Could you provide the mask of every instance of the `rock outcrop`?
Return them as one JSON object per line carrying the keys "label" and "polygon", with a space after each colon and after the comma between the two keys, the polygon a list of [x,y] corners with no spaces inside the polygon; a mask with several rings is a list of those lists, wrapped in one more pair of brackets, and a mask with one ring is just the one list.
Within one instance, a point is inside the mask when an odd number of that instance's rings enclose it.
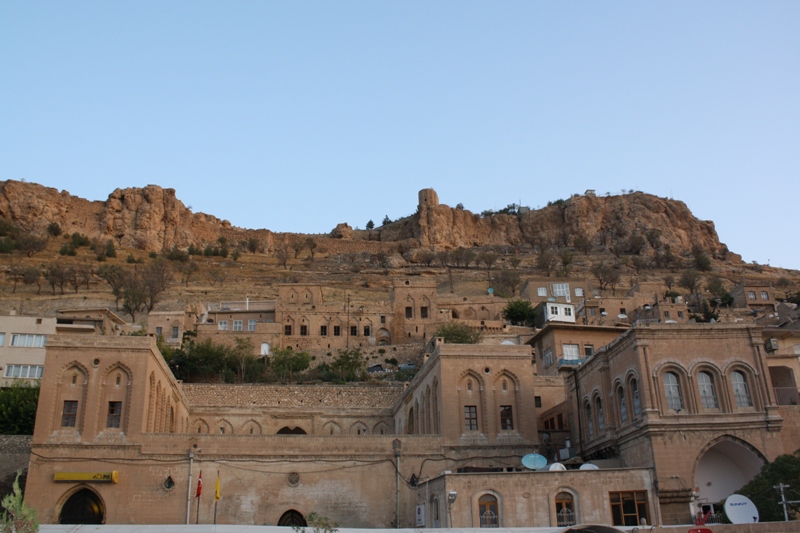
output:
{"label": "rock outcrop", "polygon": [[[696,219],[684,203],[641,193],[602,197],[577,195],[538,210],[483,216],[441,204],[434,189],[424,189],[419,192],[417,214],[371,231],[354,230],[346,223],[339,224],[330,234],[331,251],[354,241],[376,241],[435,249],[493,245],[504,246],[574,243],[577,236],[587,239],[594,249],[606,249],[658,233],[661,247],[668,247],[676,254],[686,254],[696,245],[724,259],[727,248],[719,242],[713,222]],[[57,222],[65,232],[80,232],[94,239],[113,239],[118,245],[153,251],[214,244],[221,235],[233,243],[255,236],[263,249],[272,250],[275,242],[291,240],[292,234],[274,234],[268,230],[251,230],[233,227],[229,222],[207,214],[191,212],[176,196],[175,190],[152,185],[142,188],[116,189],[105,202],[86,200],[55,189],[31,183],[0,181],[0,217],[26,230],[44,234],[49,223]]]}
{"label": "rock outcrop", "polygon": [[258,236],[263,246],[270,248],[272,233],[267,230],[248,230],[232,227],[229,222],[201,213],[192,213],[176,196],[174,189],[165,189],[155,185],[138,188],[117,189],[111,193],[105,202],[91,201],[70,195],[67,191],[61,191],[36,184],[10,181],[0,182],[0,217],[23,229],[43,234],[50,223],[57,222],[65,233],[80,232],[93,239],[113,239],[117,245],[152,251],[162,251],[173,247],[186,248],[192,244],[196,246],[215,242],[221,235],[231,240]]}
{"label": "rock outcrop", "polygon": [[544,208],[512,214],[496,214],[492,216],[483,216],[435,202],[420,202],[415,215],[381,228],[379,238],[383,241],[417,240],[422,247],[445,249],[491,245],[556,244],[566,243],[573,244],[578,236],[585,238],[595,248],[629,244],[634,236],[653,239],[657,233],[660,247],[669,248],[674,254],[686,254],[696,245],[724,259],[728,248],[719,241],[713,222],[698,220],[683,202],[658,197],[641,192],[622,195],[602,197],[576,195],[565,201],[559,201]]}

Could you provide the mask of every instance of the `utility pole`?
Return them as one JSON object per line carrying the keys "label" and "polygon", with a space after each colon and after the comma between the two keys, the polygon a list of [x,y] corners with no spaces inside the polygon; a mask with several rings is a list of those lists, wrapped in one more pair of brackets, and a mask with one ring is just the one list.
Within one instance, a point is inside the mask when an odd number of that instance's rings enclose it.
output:
{"label": "utility pole", "polygon": [[785,521],[789,521],[787,505],[800,503],[800,500],[792,501],[787,501],[785,495],[784,490],[791,487],[788,485],[784,485],[783,483],[779,483],[779,484],[772,487],[780,491],[781,497],[781,501],[779,504],[783,506]]}

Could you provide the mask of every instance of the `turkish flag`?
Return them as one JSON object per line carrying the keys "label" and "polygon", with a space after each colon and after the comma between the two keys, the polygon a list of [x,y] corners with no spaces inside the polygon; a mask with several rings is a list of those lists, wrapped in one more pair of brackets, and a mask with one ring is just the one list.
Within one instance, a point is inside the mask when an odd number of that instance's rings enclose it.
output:
{"label": "turkish flag", "polygon": [[200,472],[198,480],[196,494],[196,498],[200,498],[202,491],[202,472]]}

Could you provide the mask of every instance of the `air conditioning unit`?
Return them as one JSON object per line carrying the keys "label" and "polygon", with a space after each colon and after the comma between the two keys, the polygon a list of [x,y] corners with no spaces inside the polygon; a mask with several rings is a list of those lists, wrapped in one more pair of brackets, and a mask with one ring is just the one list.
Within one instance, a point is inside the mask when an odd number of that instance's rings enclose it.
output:
{"label": "air conditioning unit", "polygon": [[776,338],[770,338],[765,341],[765,347],[768,352],[773,352],[778,350],[779,348],[778,342]]}

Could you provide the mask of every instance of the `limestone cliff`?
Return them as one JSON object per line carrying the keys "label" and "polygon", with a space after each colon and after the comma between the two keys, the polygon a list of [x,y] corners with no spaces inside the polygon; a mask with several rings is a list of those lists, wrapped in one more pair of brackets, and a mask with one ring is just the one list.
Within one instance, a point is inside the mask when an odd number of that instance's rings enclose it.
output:
{"label": "limestone cliff", "polygon": [[[377,240],[383,243],[407,242],[413,246],[438,249],[492,245],[512,245],[572,242],[577,235],[585,236],[597,250],[628,241],[635,235],[643,236],[652,230],[659,230],[662,245],[669,245],[675,254],[687,253],[695,244],[723,258],[726,248],[719,242],[713,222],[696,219],[684,203],[641,193],[602,197],[577,195],[544,208],[516,214],[479,215],[439,203],[438,196],[431,188],[419,192],[417,214],[369,232],[352,230],[347,224],[341,224],[332,233],[328,247],[330,252],[345,247],[347,242]],[[118,245],[153,251],[213,244],[221,235],[233,242],[256,236],[267,251],[292,238],[291,234],[274,234],[268,230],[248,230],[231,226],[229,222],[201,213],[192,213],[176,196],[175,190],[152,185],[141,188],[116,189],[105,202],[91,201],[33,183],[0,181],[0,217],[26,230],[43,233],[51,222],[57,222],[65,232],[80,232],[92,238],[113,239]]]}
{"label": "limestone cliff", "polygon": [[215,242],[219,236],[225,236],[231,240],[257,234],[264,245],[271,245],[271,232],[266,230],[252,231],[232,227],[229,222],[201,213],[193,213],[176,197],[174,189],[165,189],[155,185],[149,185],[143,188],[128,188],[114,190],[105,202],[87,200],[71,195],[66,191],[61,191],[36,184],[9,180],[0,183],[0,217],[23,229],[43,234],[51,222],[57,222],[65,233],[80,232],[93,239],[113,239],[118,245],[153,251],[160,251],[174,247],[185,248],[192,244],[197,246]]}
{"label": "limestone cliff", "polygon": [[576,236],[583,236],[595,247],[609,247],[615,244],[628,242],[635,234],[643,238],[652,230],[657,230],[661,244],[669,246],[675,253],[688,253],[696,244],[723,258],[727,249],[718,239],[713,222],[698,220],[683,202],[658,197],[641,192],[623,195],[602,197],[577,195],[544,208],[515,214],[498,214],[491,216],[481,216],[464,209],[455,209],[437,202],[420,202],[415,215],[381,228],[380,238],[384,241],[411,239],[418,240],[421,246],[435,249],[492,245],[509,245],[534,244],[544,241],[552,243],[573,242]]}

